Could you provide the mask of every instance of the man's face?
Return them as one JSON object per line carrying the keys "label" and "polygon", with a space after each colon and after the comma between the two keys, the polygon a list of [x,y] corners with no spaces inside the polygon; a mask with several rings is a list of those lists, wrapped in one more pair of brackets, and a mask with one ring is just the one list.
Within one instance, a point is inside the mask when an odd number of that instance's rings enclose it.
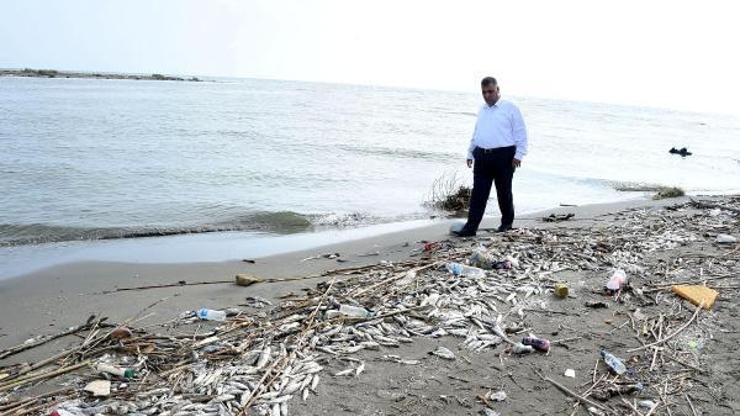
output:
{"label": "man's face", "polygon": [[485,101],[489,106],[493,105],[497,102],[500,97],[500,94],[498,85],[488,85],[482,87],[482,94]]}

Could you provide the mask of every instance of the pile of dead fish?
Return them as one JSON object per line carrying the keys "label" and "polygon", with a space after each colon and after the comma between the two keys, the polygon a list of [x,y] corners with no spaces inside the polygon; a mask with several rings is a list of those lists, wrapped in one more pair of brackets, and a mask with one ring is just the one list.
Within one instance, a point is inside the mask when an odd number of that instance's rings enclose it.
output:
{"label": "pile of dead fish", "polygon": [[[60,415],[236,415],[240,414],[287,415],[292,400],[311,400],[323,377],[357,377],[363,373],[366,363],[350,355],[363,350],[379,350],[383,359],[403,365],[415,365],[419,362],[391,354],[391,348],[414,341],[415,337],[458,337],[462,346],[476,353],[501,346],[516,347],[507,335],[520,331],[522,318],[532,310],[547,309],[555,273],[567,270],[602,272],[618,266],[636,276],[660,276],[661,270],[645,268],[641,261],[646,252],[669,249],[723,232],[736,218],[737,198],[724,201],[729,209],[718,206],[700,209],[691,219],[675,220],[667,209],[658,213],[639,209],[621,213],[604,226],[584,228],[528,228],[490,237],[439,242],[432,250],[422,252],[414,261],[398,264],[382,262],[358,275],[340,274],[317,285],[303,296],[290,298],[273,307],[269,301],[257,298],[248,299],[250,309],[267,311],[260,316],[236,310],[207,332],[184,334],[176,332],[199,321],[194,311],[185,313],[174,323],[162,328],[164,334],[132,328],[131,337],[107,337],[112,328],[101,325],[89,326],[80,345],[42,367],[30,364],[35,373],[9,366],[0,380],[0,414],[26,414],[27,409],[56,411]],[[466,263],[474,252],[496,259],[509,259],[509,266],[471,277],[454,276],[445,266],[450,262]],[[28,395],[28,387],[51,380],[65,387],[53,395]],[[665,219],[650,227],[644,227],[646,216],[665,215]],[[431,352],[443,359],[456,359],[452,351],[442,348]],[[341,362],[345,370],[329,374],[327,362]],[[695,209],[689,203],[672,210]],[[52,370],[40,370],[54,364],[60,365]],[[61,371],[77,365],[74,371]]]}

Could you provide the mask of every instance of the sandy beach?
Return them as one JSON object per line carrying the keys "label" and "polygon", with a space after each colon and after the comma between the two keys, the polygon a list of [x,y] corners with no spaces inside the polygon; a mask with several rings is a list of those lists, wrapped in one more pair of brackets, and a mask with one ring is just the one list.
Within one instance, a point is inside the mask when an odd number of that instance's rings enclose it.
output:
{"label": "sandy beach", "polygon": [[[480,243],[499,256],[508,248],[527,247],[535,254],[549,242],[562,241],[562,258],[527,257],[527,252],[514,252],[526,266],[503,273],[491,270],[495,279],[504,279],[519,297],[473,297],[474,301],[490,300],[505,317],[501,323],[513,340],[531,332],[552,341],[550,353],[510,354],[506,342],[473,351],[448,329],[435,336],[412,336],[412,342],[356,352],[350,362],[322,352],[321,383],[305,402],[298,392],[289,402],[290,414],[589,414],[587,408],[597,414],[734,414],[740,410],[736,382],[740,369],[734,357],[738,341],[738,244],[715,244],[718,232],[740,237],[737,219],[738,197],[700,197],[702,201],[732,209],[692,206],[686,198],[636,201],[560,208],[516,219],[515,230],[504,235],[482,232],[474,239],[449,240],[447,223],[276,256],[224,263],[138,264],[92,262],[61,265],[0,282],[0,350],[5,350],[32,338],[60,333],[66,328],[84,323],[91,315],[107,317],[109,323],[136,322],[128,326],[148,331],[165,330],[158,325],[175,320],[185,311],[237,307],[248,319],[271,320],[286,316],[279,305],[317,296],[336,275],[329,271],[369,266],[381,270],[389,264],[412,265],[465,257]],[[80,343],[84,336],[62,337],[0,360],[0,373],[13,374],[22,363],[34,363]],[[59,387],[63,380],[76,391],[95,376],[83,367],[79,372],[43,383],[22,385],[17,391],[0,393],[0,409],[10,409],[20,398]],[[706,280],[721,293],[712,310],[695,313],[696,307],[670,293],[670,283]],[[631,286],[618,302],[602,293],[611,266],[602,259],[623,252],[634,269],[627,270]],[[124,291],[115,289],[155,285],[230,280],[239,272],[270,279],[304,278],[242,287],[229,283]],[[601,346],[621,357],[633,371],[623,377],[610,375],[598,355]],[[624,392],[600,402],[592,397],[599,391],[622,385],[622,380],[643,384],[639,392]],[[605,252],[575,253],[578,239],[603,239]],[[593,390],[589,403],[580,406],[549,379],[580,395]],[[399,295],[388,286],[362,304],[377,311],[376,299]],[[565,299],[554,298],[551,287],[554,281],[566,282],[571,294]],[[363,281],[363,274],[341,275],[339,279],[371,287],[370,271]],[[246,297],[261,297],[275,305],[264,309],[245,306]],[[333,376],[349,366],[355,368],[361,361],[365,371],[353,377]],[[572,219],[561,222],[542,222],[545,215],[575,213]],[[218,323],[204,322],[186,326],[197,333],[212,330]],[[421,313],[412,315],[441,329],[440,317]],[[456,355],[452,361],[428,353],[444,346]],[[126,388],[136,390],[137,379],[111,395],[127,401]],[[443,249],[419,256],[426,242],[438,242]],[[639,235],[655,244],[647,250],[628,236]],[[668,343],[664,338],[690,320],[696,320]],[[444,268],[434,267],[431,283],[445,275]],[[164,380],[172,395],[184,400],[177,387]],[[38,401],[38,414],[47,414],[51,404]],[[402,365],[388,355],[414,361],[415,365]],[[436,291],[411,294],[420,302]],[[627,352],[658,341],[658,348]],[[486,218],[484,228],[497,226],[497,218]],[[581,254],[588,265],[568,263]],[[565,369],[574,369],[576,378],[563,377]],[[154,413],[177,414],[177,406]],[[88,406],[110,403],[86,398]],[[339,260],[320,256],[339,252]],[[127,414],[154,414],[138,409]],[[519,287],[532,289],[524,296]],[[492,393],[505,391],[505,399]],[[202,409],[191,414],[211,414]],[[621,241],[615,230],[625,232]],[[673,238],[678,229],[682,239]],[[168,331],[182,331],[170,325]]]}

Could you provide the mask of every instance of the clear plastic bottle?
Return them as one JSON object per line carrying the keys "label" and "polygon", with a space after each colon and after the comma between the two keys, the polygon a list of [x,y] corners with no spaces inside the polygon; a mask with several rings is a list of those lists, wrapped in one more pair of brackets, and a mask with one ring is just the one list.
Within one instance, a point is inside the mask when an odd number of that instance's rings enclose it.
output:
{"label": "clear plastic bottle", "polygon": [[114,375],[124,378],[130,378],[134,377],[134,370],[127,368],[122,368],[107,364],[101,363],[96,366],[97,371],[102,372],[108,373]]}
{"label": "clear plastic bottle", "polygon": [[478,278],[485,277],[485,271],[479,268],[468,266],[455,262],[451,262],[446,265],[447,270],[452,274],[456,276]]}
{"label": "clear plastic bottle", "polygon": [[197,311],[197,317],[203,320],[220,321],[225,321],[226,317],[226,311],[221,311],[213,310],[205,308],[201,308],[201,309]]}
{"label": "clear plastic bottle", "polygon": [[339,309],[339,313],[346,316],[354,318],[365,318],[370,316],[370,312],[366,309],[362,307],[359,307],[351,305],[342,304]]}
{"label": "clear plastic bottle", "polygon": [[619,375],[623,374],[628,370],[622,360],[605,350],[601,348],[600,354],[606,364],[611,370],[614,373]]}

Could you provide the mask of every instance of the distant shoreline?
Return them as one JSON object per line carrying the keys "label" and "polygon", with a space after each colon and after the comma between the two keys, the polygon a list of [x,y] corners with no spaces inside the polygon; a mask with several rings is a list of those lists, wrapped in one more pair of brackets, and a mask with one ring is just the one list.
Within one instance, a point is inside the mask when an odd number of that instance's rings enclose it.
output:
{"label": "distant shoreline", "polygon": [[96,79],[112,79],[135,80],[172,81],[203,82],[204,80],[194,77],[182,77],[166,75],[156,73],[150,74],[132,74],[118,73],[96,72],[64,71],[49,69],[39,69],[25,68],[23,69],[0,69],[0,77],[22,77],[45,78],[73,78]]}

